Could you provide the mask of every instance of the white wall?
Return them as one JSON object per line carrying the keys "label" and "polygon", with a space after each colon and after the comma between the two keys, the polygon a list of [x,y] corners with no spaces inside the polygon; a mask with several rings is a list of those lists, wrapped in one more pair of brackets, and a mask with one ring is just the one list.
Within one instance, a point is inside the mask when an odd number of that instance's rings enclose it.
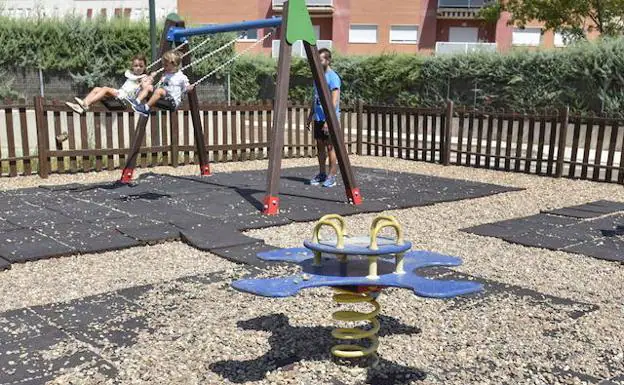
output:
{"label": "white wall", "polygon": [[[115,9],[121,9],[122,14],[124,14],[124,9],[130,9],[130,18],[136,20],[149,17],[148,4],[149,6],[149,0],[0,0],[0,14],[15,17],[22,17],[35,16],[39,15],[48,17],[53,16],[62,16],[66,14],[73,14],[87,17],[90,9],[93,17],[97,17],[102,13],[102,9],[106,9],[106,14],[109,18],[115,16]],[[177,0],[156,0],[156,18],[163,19],[168,14],[177,10]]]}

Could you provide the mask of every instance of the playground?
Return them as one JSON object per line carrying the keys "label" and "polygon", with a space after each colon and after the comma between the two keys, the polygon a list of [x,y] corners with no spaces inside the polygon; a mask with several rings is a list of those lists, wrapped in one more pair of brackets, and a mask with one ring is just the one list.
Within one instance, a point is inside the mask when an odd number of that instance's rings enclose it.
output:
{"label": "playground", "polygon": [[[319,53],[307,8],[302,0],[292,0],[284,4],[284,17],[189,28],[174,14],[166,19],[159,55],[164,88],[154,88],[146,104],[112,89],[104,104],[107,148],[102,148],[101,114],[95,118],[95,149],[76,149],[75,116],[79,121],[82,145],[86,145],[86,115],[103,112],[90,106],[90,96],[66,103],[70,110],[35,97],[37,156],[16,157],[12,109],[5,109],[10,178],[0,179],[0,385],[33,384],[476,384],[624,384],[624,313],[624,189],[613,181],[624,182],[624,171],[614,165],[620,126],[610,121],[607,166],[601,162],[607,120],[602,120],[590,163],[593,121],[587,124],[582,161],[576,159],[582,122],[565,112],[529,122],[528,145],[523,146],[525,118],[510,114],[503,146],[503,115],[468,114],[467,151],[462,151],[464,112],[449,101],[442,114],[391,109],[389,136],[386,132],[387,110],[380,110],[382,131],[369,111],[364,141],[364,105],[355,106],[355,115],[340,116],[324,67],[329,59]],[[201,109],[194,86],[237,59],[243,52],[191,83],[182,72],[204,58],[192,60],[188,37],[264,28],[267,36],[281,30],[275,101],[257,122],[261,143],[254,143],[255,114],[221,114],[221,135],[216,113],[212,122]],[[301,111],[287,103],[292,44],[302,41],[316,86],[315,103],[323,111],[322,128],[335,153],[337,178],[319,171],[313,158],[289,159],[301,143]],[[186,95],[184,144],[180,146],[180,95],[172,92],[174,82]],[[112,114],[116,115],[119,138],[129,135],[128,149],[120,139],[113,149]],[[18,160],[28,176],[36,158],[39,176],[16,177]],[[126,83],[138,90],[141,73],[128,71]],[[25,108],[18,108],[22,138],[27,137]],[[77,160],[87,172],[94,154],[96,173],[79,174]],[[585,180],[591,167],[593,181],[573,180],[578,165]],[[138,114],[129,116],[130,131],[123,127],[129,105]],[[574,152],[567,154],[571,121]],[[475,153],[472,147],[475,120],[478,136]],[[461,167],[463,155],[477,168]],[[501,167],[527,175],[485,169]],[[238,162],[212,163],[230,157]],[[142,62],[133,58],[133,71]],[[104,156],[108,171],[101,171]],[[194,140],[191,146],[189,119]]]}
{"label": "playground", "polygon": [[[335,343],[330,333],[336,325],[330,314],[343,306],[332,304],[330,288],[307,289],[290,298],[259,297],[233,289],[231,283],[242,278],[297,275],[297,266],[276,262],[263,262],[240,250],[229,255],[200,250],[183,241],[165,241],[108,252],[83,254],[16,264],[1,274],[0,286],[4,349],[1,356],[2,384],[20,380],[24,383],[152,383],[160,381],[173,384],[282,383],[374,384],[525,383],[621,383],[624,367],[619,340],[624,333],[621,322],[623,273],[620,264],[575,253],[518,245],[495,238],[471,234],[462,229],[598,200],[624,201],[621,186],[437,165],[372,157],[352,157],[356,175],[370,168],[421,180],[444,178],[445,182],[499,187],[480,197],[382,211],[397,218],[414,250],[428,250],[461,258],[463,265],[450,268],[428,268],[418,274],[441,279],[468,279],[483,284],[483,292],[447,300],[422,298],[405,289],[385,289],[380,295],[379,363],[374,367],[336,362],[329,350]],[[43,185],[58,186],[57,192],[72,186],[108,185],[118,172],[105,172],[71,176],[52,175],[45,183],[35,176],[0,181],[4,192],[18,194],[21,189]],[[244,236],[260,240],[271,248],[302,247],[303,241],[311,238],[314,220],[243,231]],[[215,174],[223,177],[256,170],[260,176],[267,167],[266,160],[214,165]],[[139,179],[164,174],[186,178],[196,176],[196,167],[164,168],[137,170]],[[345,216],[352,233],[365,233],[376,213]],[[284,179],[310,166],[309,159],[284,161]],[[242,255],[251,263],[231,262]]]}

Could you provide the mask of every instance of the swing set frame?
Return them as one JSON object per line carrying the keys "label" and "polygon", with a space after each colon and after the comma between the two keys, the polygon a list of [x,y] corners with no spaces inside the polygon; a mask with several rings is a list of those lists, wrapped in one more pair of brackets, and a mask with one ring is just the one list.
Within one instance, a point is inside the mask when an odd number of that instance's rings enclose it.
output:
{"label": "swing set frame", "polygon": [[[276,88],[270,145],[266,193],[263,203],[263,214],[274,215],[279,214],[279,189],[285,122],[288,109],[288,95],[292,54],[292,45],[298,40],[302,40],[313,77],[318,89],[321,104],[326,114],[330,140],[335,150],[348,202],[355,205],[361,204],[362,198],[353,173],[343,138],[342,131],[320,61],[316,40],[310,16],[304,0],[288,0],[284,4],[282,17],[230,24],[185,28],[184,21],[174,14],[167,16],[158,53],[158,58],[172,48],[174,43],[185,42],[188,37],[192,36],[266,28],[280,28],[280,42]],[[211,175],[204,139],[203,129],[199,114],[199,105],[196,91],[194,87],[188,94],[189,105],[201,176]],[[135,137],[130,149],[126,164],[123,170],[120,182],[126,184],[131,182],[141,144],[144,140],[148,117],[141,116],[137,124]],[[182,66],[189,66],[191,58],[189,54],[182,58]],[[188,44],[183,44],[178,51],[184,55],[189,51]],[[187,67],[187,74],[189,78],[192,67]]]}

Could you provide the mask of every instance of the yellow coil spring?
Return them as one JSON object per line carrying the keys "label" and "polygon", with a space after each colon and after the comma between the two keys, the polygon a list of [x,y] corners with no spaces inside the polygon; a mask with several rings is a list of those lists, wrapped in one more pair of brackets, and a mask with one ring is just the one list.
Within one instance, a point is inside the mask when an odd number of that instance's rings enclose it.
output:
{"label": "yellow coil spring", "polygon": [[349,340],[353,340],[366,338],[370,340],[371,344],[369,348],[354,344],[340,344],[332,347],[331,351],[334,356],[342,358],[354,358],[365,357],[376,353],[379,344],[377,334],[380,328],[380,322],[376,317],[380,312],[380,305],[371,294],[371,290],[360,293],[336,288],[337,293],[333,295],[333,300],[337,303],[345,304],[362,303],[368,303],[376,308],[372,312],[366,313],[351,311],[338,311],[332,314],[333,319],[340,321],[356,322],[361,321],[367,321],[371,324],[371,329],[353,328],[338,328],[332,331],[332,336],[338,339]]}

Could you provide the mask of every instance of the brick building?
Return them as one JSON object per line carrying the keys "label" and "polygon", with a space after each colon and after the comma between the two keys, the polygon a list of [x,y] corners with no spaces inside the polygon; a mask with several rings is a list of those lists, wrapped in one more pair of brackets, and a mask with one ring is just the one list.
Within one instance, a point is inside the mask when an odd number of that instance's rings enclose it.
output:
{"label": "brick building", "polygon": [[[489,25],[475,16],[487,0],[306,0],[319,41],[319,47],[329,47],[344,54],[377,54],[385,52],[420,53],[426,54],[478,50],[506,52],[513,46],[548,47],[564,45],[562,37],[551,32],[542,33],[538,23],[521,30],[507,25],[509,15],[505,15],[496,23]],[[220,24],[278,16],[282,14],[284,0],[178,0],[179,14],[194,24]],[[266,31],[249,31],[247,38],[238,42],[238,50],[247,47],[250,43],[263,36]],[[268,39],[258,51],[276,55],[279,41]],[[293,52],[303,54],[302,47],[296,44]]]}
{"label": "brick building", "polygon": [[[127,17],[133,20],[147,19],[149,17],[148,0],[0,0],[0,15],[18,18],[31,17],[61,17],[68,14],[71,14],[89,19],[101,16],[109,18],[116,17]],[[155,0],[156,18],[164,19],[166,15],[172,12],[176,12],[176,0]]]}

